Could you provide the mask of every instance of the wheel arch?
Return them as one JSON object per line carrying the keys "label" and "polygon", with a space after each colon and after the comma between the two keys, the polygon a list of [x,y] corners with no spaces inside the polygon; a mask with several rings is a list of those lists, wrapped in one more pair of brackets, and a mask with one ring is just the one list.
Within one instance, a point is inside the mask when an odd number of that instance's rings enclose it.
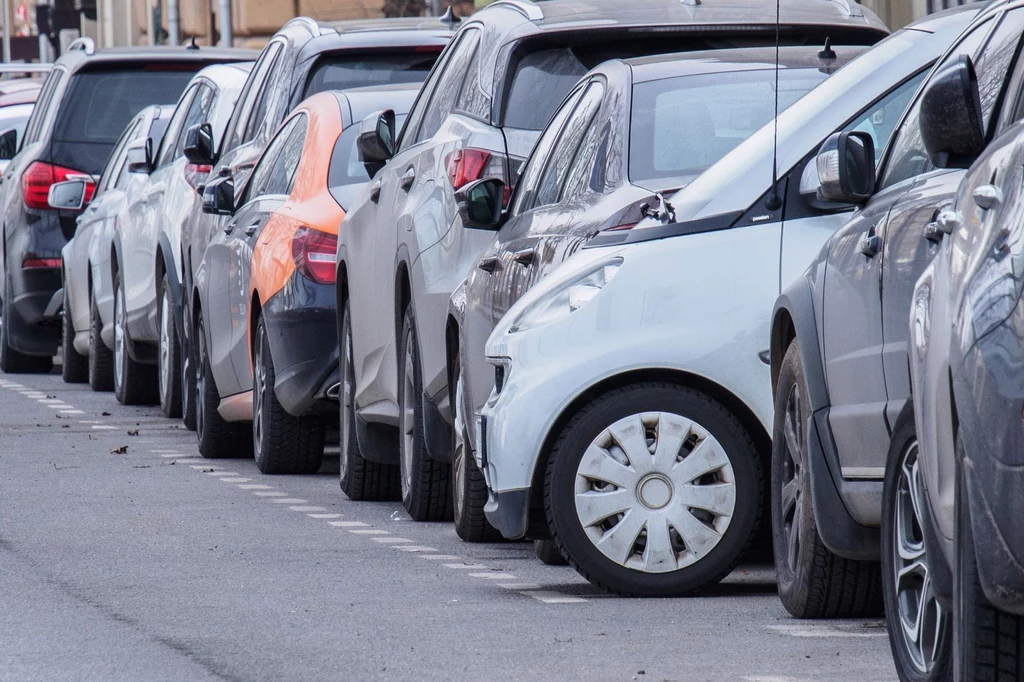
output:
{"label": "wheel arch", "polygon": [[401,338],[401,333],[403,321],[406,309],[412,303],[411,280],[411,275],[408,263],[405,259],[400,259],[396,265],[395,276],[395,296],[394,319],[395,339]]}

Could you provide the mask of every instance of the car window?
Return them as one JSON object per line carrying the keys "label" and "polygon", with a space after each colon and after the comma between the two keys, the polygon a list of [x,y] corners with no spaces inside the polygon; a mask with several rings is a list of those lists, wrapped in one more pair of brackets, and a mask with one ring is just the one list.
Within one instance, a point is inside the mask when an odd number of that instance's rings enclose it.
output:
{"label": "car window", "polygon": [[977,65],[979,93],[982,107],[985,130],[990,130],[993,112],[1004,89],[1008,73],[1019,51],[1024,30],[1024,8],[1018,8],[1007,12],[983,50]]}
{"label": "car window", "polygon": [[133,120],[122,134],[117,142],[109,160],[97,184],[97,194],[114,186],[116,180],[119,175],[121,166],[124,160],[125,149],[130,140],[133,139],[141,121],[137,120]]}
{"label": "car window", "polygon": [[538,131],[543,129],[548,120],[565,95],[588,70],[569,47],[533,52],[522,58],[517,65],[505,107],[504,124],[512,128]]}
{"label": "car window", "polygon": [[462,32],[459,43],[444,69],[433,92],[421,125],[416,135],[416,140],[420,141],[433,137],[445,120],[453,111],[461,88],[465,82],[465,75],[472,63],[478,47],[480,30],[471,29]]}
{"label": "car window", "polygon": [[38,141],[43,122],[46,118],[49,110],[56,106],[53,100],[58,83],[65,73],[62,69],[55,69],[47,77],[36,101],[42,105],[35,108],[28,122],[22,144],[31,144]]}
{"label": "car window", "polygon": [[[443,53],[432,69],[425,83],[419,92],[408,114],[405,125],[401,128],[397,142],[397,149],[402,150],[416,143],[418,139],[417,133],[428,109],[431,96],[448,63],[450,63],[456,44],[450,44]],[[455,40],[461,40],[458,36]]]}
{"label": "car window", "polygon": [[602,171],[598,170],[597,164],[606,165],[607,143],[611,129],[608,123],[603,124],[592,114],[586,131],[566,172],[564,182],[558,200],[564,202],[574,199],[587,191],[604,191],[603,180],[599,183],[595,180],[595,175],[601,175]]}
{"label": "car window", "polygon": [[168,158],[160,160],[163,163],[170,163],[182,157],[184,153],[185,137],[189,128],[209,120],[211,112],[215,94],[212,88],[204,84],[200,88],[195,98],[190,105],[182,126],[176,132],[168,129],[163,146],[168,150]]}
{"label": "car window", "polygon": [[303,99],[327,90],[343,90],[352,88],[403,83],[420,83],[424,81],[440,52],[440,48],[436,51],[397,51],[393,53],[355,54],[349,52],[325,55],[314,67],[306,83]]}
{"label": "car window", "polygon": [[287,121],[269,144],[252,172],[250,179],[245,191],[245,195],[240,204],[246,203],[260,196],[267,194],[267,189],[274,171],[274,167],[282,150],[288,141],[291,134],[297,125],[300,117],[296,116]]}
{"label": "car window", "polygon": [[[338,204],[343,208],[347,209],[353,202],[363,186],[370,179],[365,166],[359,158],[357,140],[360,130],[359,124],[348,126],[338,138],[332,154],[328,175],[328,189]],[[400,126],[405,118],[405,114],[397,114],[396,119],[396,126]]]}
{"label": "car window", "polygon": [[121,151],[116,170],[113,176],[113,182],[112,187],[119,188],[125,187],[131,174],[128,172],[127,163],[127,148],[135,141],[142,137],[144,131],[142,128],[145,123],[143,119],[139,119],[132,128],[130,133],[126,139],[124,147]]}
{"label": "car window", "polygon": [[269,176],[264,192],[267,195],[287,195],[291,193],[306,138],[308,126],[308,117],[304,113],[296,116],[296,122],[287,138],[281,147]]}
{"label": "car window", "polygon": [[563,127],[575,109],[583,93],[583,86],[573,91],[562,105],[555,113],[551,121],[543,131],[520,176],[515,198],[512,205],[511,214],[517,215],[533,207],[539,183],[557,142]]}
{"label": "car window", "polygon": [[229,124],[230,135],[221,151],[226,151],[242,144],[250,139],[246,137],[248,126],[256,99],[261,93],[269,72],[281,48],[280,42],[272,42],[266,47],[252,70],[236,106]]}
{"label": "car window", "polygon": [[173,152],[173,140],[184,127],[183,122],[195,104],[194,96],[201,86],[193,83],[182,96],[170,120],[157,157],[157,167],[162,166],[170,162]]}
{"label": "car window", "polygon": [[[887,155],[886,167],[881,184],[882,189],[934,170],[924,146],[920,128],[920,97],[918,97],[894,137],[891,148]],[[947,64],[963,55],[974,57],[977,53],[991,27],[991,21],[987,21],[975,27],[963,36],[957,47],[947,54],[943,64]]]}
{"label": "car window", "polygon": [[563,127],[562,133],[552,149],[549,162],[539,182],[534,196],[533,207],[548,205],[558,201],[568,176],[568,172],[587,132],[600,106],[605,90],[604,84],[594,80],[586,88],[583,95],[573,113]]}
{"label": "car window", "polygon": [[250,117],[242,143],[253,140],[256,136],[268,117],[275,83],[275,69],[281,61],[279,48],[268,63],[267,77],[262,81],[252,115]]}
{"label": "car window", "polygon": [[489,88],[491,84],[484,79],[483,73],[485,62],[480,59],[475,59],[467,65],[464,83],[455,106],[456,111],[462,112],[480,120],[489,121],[491,102]]}
{"label": "car window", "polygon": [[880,164],[883,157],[883,153],[902,115],[928,73],[927,69],[912,77],[891,91],[848,124],[842,131],[856,131],[867,132],[873,137],[876,153],[876,164]]}

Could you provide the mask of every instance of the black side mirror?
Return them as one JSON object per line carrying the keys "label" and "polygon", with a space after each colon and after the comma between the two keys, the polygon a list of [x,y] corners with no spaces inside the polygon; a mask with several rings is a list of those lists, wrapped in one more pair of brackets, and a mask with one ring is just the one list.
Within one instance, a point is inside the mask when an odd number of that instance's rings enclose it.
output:
{"label": "black side mirror", "polygon": [[464,227],[493,230],[499,228],[503,221],[502,207],[505,184],[500,178],[485,178],[468,184],[456,191],[455,196],[456,202]]}
{"label": "black side mirror", "polygon": [[133,142],[127,149],[126,155],[128,170],[131,173],[149,174],[153,169],[153,145],[152,138],[147,138]]}
{"label": "black side mirror", "polygon": [[371,178],[393,157],[395,150],[395,114],[393,110],[385,110],[366,117],[361,124],[357,144],[360,160],[364,165]]}
{"label": "black side mirror", "polygon": [[985,133],[978,81],[972,60],[968,55],[961,55],[958,59],[944,66],[933,74],[921,95],[920,124],[922,140],[933,165],[939,168],[968,168],[985,148]]}
{"label": "black side mirror", "polygon": [[17,130],[12,128],[4,131],[0,135],[0,160],[7,161],[12,160],[17,153],[17,147],[18,139]]}
{"label": "black side mirror", "polygon": [[87,184],[85,180],[72,180],[52,184],[49,189],[47,202],[51,207],[60,210],[78,211],[82,209],[85,203]]}
{"label": "black side mirror", "polygon": [[189,162],[196,165],[212,165],[216,162],[213,130],[210,123],[205,122],[187,128],[183,149],[184,155]]}
{"label": "black side mirror", "polygon": [[866,201],[873,195],[875,188],[875,154],[873,138],[869,133],[860,131],[851,131],[834,134],[827,139],[820,149],[815,161],[819,185],[816,189],[816,198],[820,201],[836,204],[857,204]]}
{"label": "black side mirror", "polygon": [[222,215],[230,215],[234,213],[235,207],[235,190],[233,177],[228,175],[218,177],[204,186],[202,194],[202,211],[207,214]]}

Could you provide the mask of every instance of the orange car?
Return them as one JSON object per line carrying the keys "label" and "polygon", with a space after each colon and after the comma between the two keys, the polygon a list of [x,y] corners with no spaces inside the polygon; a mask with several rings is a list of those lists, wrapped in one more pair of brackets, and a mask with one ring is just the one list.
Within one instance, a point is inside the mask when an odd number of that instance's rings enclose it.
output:
{"label": "orange car", "polygon": [[223,422],[252,420],[254,457],[261,472],[270,474],[315,473],[321,464],[327,427],[336,423],[339,374],[336,313],[335,260],[338,232],[345,216],[345,208],[370,179],[358,156],[356,142],[363,117],[383,109],[407,112],[419,87],[396,85],[317,94],[301,103],[280,127],[239,192],[229,176],[214,179],[203,190],[203,212],[223,215],[222,234],[211,240],[195,277],[208,329],[197,333],[197,359],[200,408],[209,396],[202,395],[207,383],[215,395],[214,378],[234,373],[239,385],[253,388],[238,394],[238,401],[221,401],[214,410],[205,410],[206,418]]}

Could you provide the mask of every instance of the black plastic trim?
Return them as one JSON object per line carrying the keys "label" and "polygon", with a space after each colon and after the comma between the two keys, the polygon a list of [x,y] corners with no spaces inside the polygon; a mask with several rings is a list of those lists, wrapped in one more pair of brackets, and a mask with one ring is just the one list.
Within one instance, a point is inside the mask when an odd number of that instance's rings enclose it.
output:
{"label": "black plastic trim", "polygon": [[484,509],[487,520],[507,539],[520,539],[526,536],[528,527],[529,515],[530,489],[524,488],[498,492],[489,490],[488,499]]}
{"label": "black plastic trim", "polygon": [[599,233],[583,246],[584,249],[619,245],[625,245],[681,236],[724,230],[732,227],[745,215],[741,210],[688,221],[676,222],[658,226],[611,232]]}

